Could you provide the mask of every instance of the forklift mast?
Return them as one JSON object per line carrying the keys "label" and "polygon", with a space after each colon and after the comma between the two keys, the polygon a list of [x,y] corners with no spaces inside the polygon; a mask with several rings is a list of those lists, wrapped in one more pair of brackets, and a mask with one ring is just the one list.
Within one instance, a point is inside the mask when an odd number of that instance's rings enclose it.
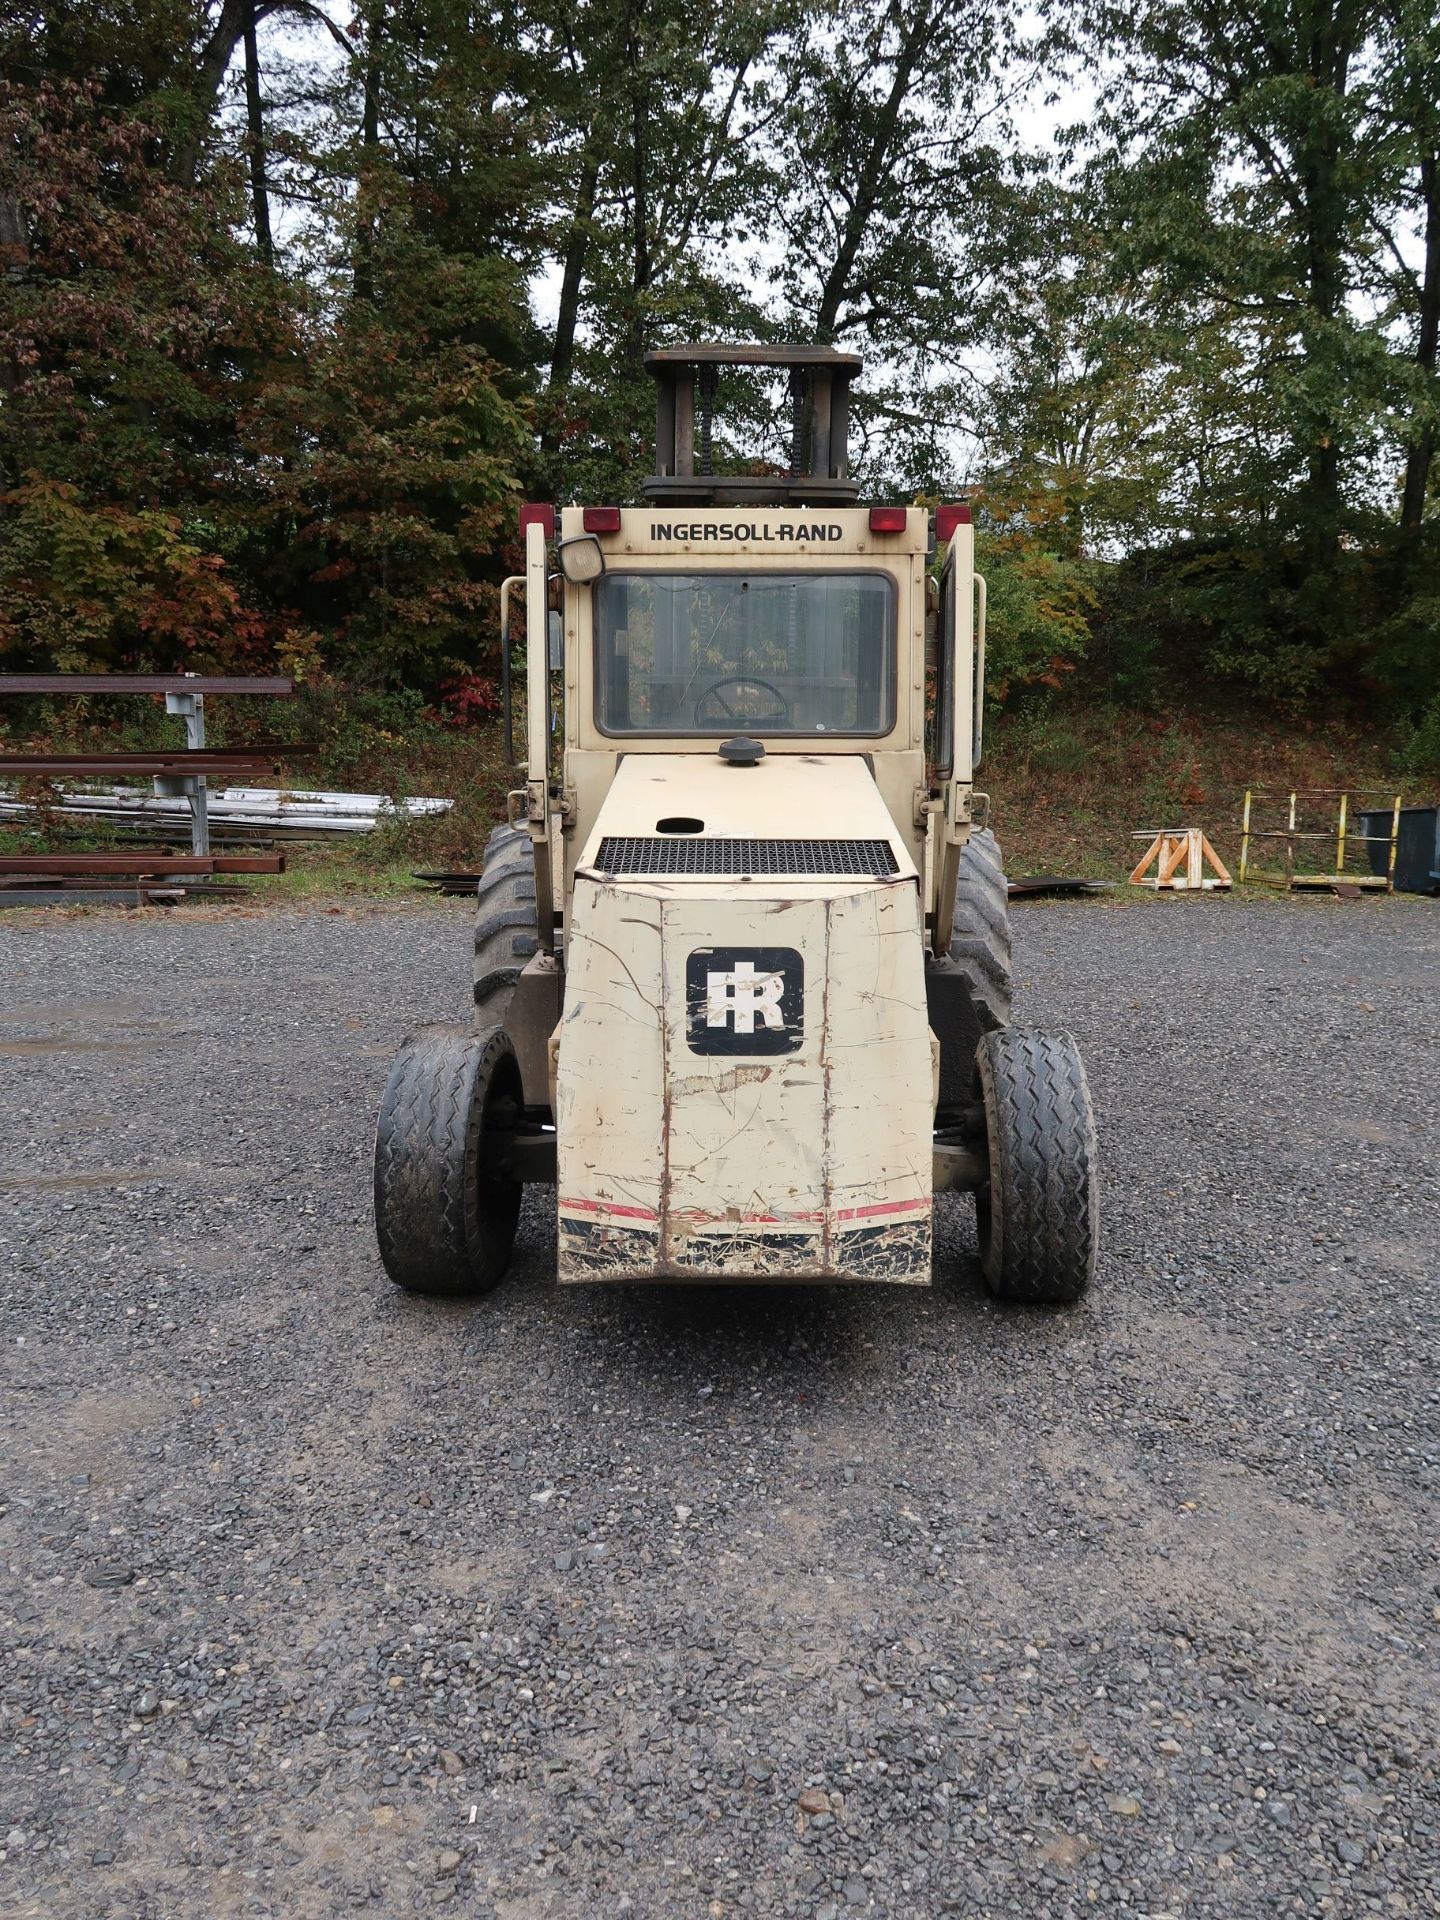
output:
{"label": "forklift mast", "polygon": [[[864,364],[859,355],[824,346],[719,344],[681,346],[649,352],[644,364],[657,383],[655,474],[641,482],[646,501],[673,506],[811,506],[852,504],[858,498],[859,483],[848,475],[848,439],[851,383]],[[790,463],[787,471],[716,475],[712,469],[713,431],[721,368],[767,368],[787,371],[790,418]]]}

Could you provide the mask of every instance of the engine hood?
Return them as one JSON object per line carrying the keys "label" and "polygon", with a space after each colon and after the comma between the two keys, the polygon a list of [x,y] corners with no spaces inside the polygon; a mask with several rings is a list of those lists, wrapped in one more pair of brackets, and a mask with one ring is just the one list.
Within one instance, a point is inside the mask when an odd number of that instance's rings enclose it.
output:
{"label": "engine hood", "polygon": [[710,754],[646,754],[622,758],[577,867],[577,878],[667,880],[712,880],[718,877],[755,880],[917,879],[915,867],[863,757],[857,755],[769,754],[755,766],[735,767]]}

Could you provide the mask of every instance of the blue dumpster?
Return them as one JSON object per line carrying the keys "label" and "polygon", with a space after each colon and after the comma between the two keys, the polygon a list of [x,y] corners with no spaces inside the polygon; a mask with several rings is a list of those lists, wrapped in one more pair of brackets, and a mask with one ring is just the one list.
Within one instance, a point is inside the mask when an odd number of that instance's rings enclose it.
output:
{"label": "blue dumpster", "polygon": [[[1440,807],[1411,806],[1400,809],[1394,880],[1396,890],[1433,894],[1440,886]],[[1369,837],[1366,848],[1372,873],[1380,875],[1387,873],[1393,809],[1357,812],[1363,833]]]}

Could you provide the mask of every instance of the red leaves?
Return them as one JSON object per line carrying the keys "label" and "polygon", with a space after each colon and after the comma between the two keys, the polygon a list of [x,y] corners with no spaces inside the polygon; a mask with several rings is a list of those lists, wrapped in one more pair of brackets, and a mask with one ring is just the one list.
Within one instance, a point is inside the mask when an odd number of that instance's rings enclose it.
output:
{"label": "red leaves", "polygon": [[237,667],[262,651],[269,634],[264,617],[246,604],[220,557],[189,540],[178,517],[150,510],[133,511],[113,504],[89,506],[76,488],[33,478],[7,495],[7,542],[0,568],[0,599],[6,608],[12,643],[75,668],[139,654],[157,664],[201,663],[220,669]]}
{"label": "red leaves", "polygon": [[466,673],[443,681],[439,708],[446,725],[462,728],[484,724],[501,711],[501,701],[498,688],[492,679],[475,673]]}
{"label": "red leaves", "polygon": [[[244,180],[220,162],[191,187],[170,180],[177,99],[158,86],[134,110],[114,106],[101,85],[50,80],[29,88],[0,84],[0,185],[6,246],[0,265],[0,472],[27,476],[5,499],[0,558],[0,645],[30,660],[72,667],[180,663],[225,666],[299,645],[312,677],[328,668],[430,682],[448,663],[475,661],[480,635],[493,631],[497,542],[512,523],[518,472],[533,447],[528,407],[480,343],[497,311],[505,337],[515,275],[472,249],[449,253],[386,173],[385,219],[374,228],[370,299],[336,302],[315,278],[263,266],[245,242]],[[471,673],[447,689],[446,722],[467,727],[499,705],[492,682]]]}

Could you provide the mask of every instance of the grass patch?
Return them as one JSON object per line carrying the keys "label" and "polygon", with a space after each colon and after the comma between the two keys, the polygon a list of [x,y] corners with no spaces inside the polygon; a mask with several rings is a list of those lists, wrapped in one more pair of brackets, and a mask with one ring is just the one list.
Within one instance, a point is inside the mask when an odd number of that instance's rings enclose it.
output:
{"label": "grass patch", "polygon": [[1405,781],[1395,771],[1395,739],[1383,731],[1315,721],[1286,722],[1245,709],[1195,709],[1163,718],[1123,707],[1051,707],[1001,718],[989,727],[980,782],[992,793],[993,821],[1012,874],[1052,871],[1092,878],[1124,879],[1145,848],[1132,834],[1169,827],[1200,825],[1232,872],[1238,864],[1245,788],[1376,788],[1392,794],[1402,790],[1407,803],[1431,804],[1440,790],[1434,778]]}

